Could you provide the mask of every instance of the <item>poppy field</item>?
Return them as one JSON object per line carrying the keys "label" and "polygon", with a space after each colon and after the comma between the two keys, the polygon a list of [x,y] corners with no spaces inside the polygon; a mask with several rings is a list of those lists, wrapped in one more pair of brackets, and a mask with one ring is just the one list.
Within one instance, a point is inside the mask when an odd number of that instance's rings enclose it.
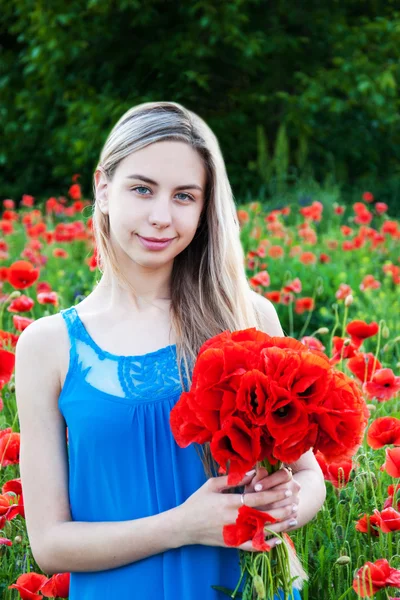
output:
{"label": "poppy field", "polygon": [[[369,191],[360,192],[359,200],[347,206],[327,191],[307,196],[300,190],[287,199],[274,198],[266,204],[256,201],[238,206],[237,211],[245,257],[245,267],[251,287],[274,304],[286,335],[293,337],[311,349],[324,352],[333,366],[347,374],[359,387],[368,408],[368,421],[362,443],[351,460],[327,463],[317,451],[316,456],[326,479],[327,495],[325,503],[313,521],[289,534],[309,578],[301,593],[303,600],[338,600],[362,598],[390,599],[400,597],[400,336],[399,318],[400,296],[400,222],[388,214],[388,207]],[[92,229],[91,202],[82,196],[77,174],[66,195],[40,200],[24,194],[18,209],[12,199],[2,200],[0,223],[0,469],[0,595],[4,600],[54,598],[68,598],[69,573],[49,576],[41,571],[32,556],[27,535],[19,468],[20,439],[14,380],[15,350],[19,335],[34,320],[77,303],[91,291],[99,278]]]}

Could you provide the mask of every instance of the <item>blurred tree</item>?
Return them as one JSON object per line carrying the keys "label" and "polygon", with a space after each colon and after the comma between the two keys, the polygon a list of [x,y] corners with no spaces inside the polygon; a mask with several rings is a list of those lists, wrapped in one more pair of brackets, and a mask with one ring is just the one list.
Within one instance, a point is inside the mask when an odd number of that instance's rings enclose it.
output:
{"label": "blurred tree", "polygon": [[168,0],[78,0],[43,2],[36,0],[9,0],[0,10],[0,128],[3,136],[0,151],[0,182],[3,197],[19,198],[21,194],[52,195],[70,184],[72,173],[80,172],[85,193],[91,194],[91,175],[102,146],[113,124],[130,107],[145,101],[174,100],[204,117],[219,138],[236,198],[257,195],[270,171],[259,172],[267,157],[261,136],[268,142],[277,181],[312,170],[321,182],[331,170],[341,182],[372,187],[376,181],[382,182],[380,199],[385,200],[384,181],[390,178],[393,190],[399,189],[400,138],[398,81],[400,77],[400,17],[397,0],[331,0],[322,4],[317,0],[301,4],[283,0],[269,3],[264,0],[200,0],[181,3]]}

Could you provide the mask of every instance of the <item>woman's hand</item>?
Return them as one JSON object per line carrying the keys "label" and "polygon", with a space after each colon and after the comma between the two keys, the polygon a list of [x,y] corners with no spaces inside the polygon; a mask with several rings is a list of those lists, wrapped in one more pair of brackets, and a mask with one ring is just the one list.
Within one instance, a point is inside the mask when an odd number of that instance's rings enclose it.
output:
{"label": "woman's hand", "polygon": [[[244,499],[246,505],[246,494],[267,490],[276,492],[275,491],[281,490],[291,494],[285,498],[256,508],[259,510],[265,511],[281,522],[268,526],[268,528],[279,533],[291,529],[297,525],[297,514],[300,501],[300,494],[301,486],[299,482],[293,479],[292,471],[286,468],[282,468],[271,474],[263,467],[259,467],[252,479],[244,488]],[[288,525],[292,520],[296,522],[292,525]],[[268,543],[273,542],[271,537]],[[272,539],[276,541],[276,538]]]}

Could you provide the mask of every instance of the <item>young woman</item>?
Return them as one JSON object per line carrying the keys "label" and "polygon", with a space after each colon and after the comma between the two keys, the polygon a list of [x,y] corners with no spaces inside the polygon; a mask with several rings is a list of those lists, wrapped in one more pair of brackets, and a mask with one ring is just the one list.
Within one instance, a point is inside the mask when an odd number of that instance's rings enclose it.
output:
{"label": "young woman", "polygon": [[[106,140],[94,176],[93,224],[98,263],[102,276],[94,290],[79,304],[37,320],[21,334],[16,351],[16,387],[21,436],[20,464],[28,533],[34,558],[46,574],[71,572],[70,600],[105,600],[123,598],[146,600],[216,600],[225,597],[210,586],[219,585],[234,589],[241,575],[237,549],[225,546],[222,535],[223,524],[234,522],[241,503],[269,512],[280,521],[271,527],[276,532],[291,531],[312,519],[325,500],[325,484],[312,450],[290,467],[269,476],[262,470],[243,479],[245,496],[227,487],[227,476],[218,476],[208,448],[202,457],[193,445],[183,449],[177,445],[170,431],[169,414],[184,389],[190,388],[192,366],[201,345],[209,338],[227,329],[232,331],[255,326],[273,335],[284,335],[275,310],[269,301],[252,291],[247,282],[235,204],[217,139],[202,119],[175,102],[153,102],[134,107],[120,118]],[[252,552],[251,540],[238,548]],[[278,540],[268,535],[271,545]]]}

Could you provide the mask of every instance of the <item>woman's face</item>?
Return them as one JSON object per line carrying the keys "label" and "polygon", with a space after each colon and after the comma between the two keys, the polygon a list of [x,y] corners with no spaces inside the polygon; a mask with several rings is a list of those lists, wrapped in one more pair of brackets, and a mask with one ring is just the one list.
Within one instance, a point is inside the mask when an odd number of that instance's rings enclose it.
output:
{"label": "woman's face", "polygon": [[[206,171],[200,156],[190,145],[177,141],[162,141],[150,145],[131,154],[121,161],[114,174],[112,182],[108,181],[103,172],[97,170],[95,175],[96,191],[96,199],[103,213],[109,215],[111,243],[118,251],[118,246],[134,261],[144,266],[158,265],[170,262],[190,244],[196,232],[205,200]],[[173,239],[165,248],[154,250],[147,248],[141,241],[139,236],[147,238]]]}

